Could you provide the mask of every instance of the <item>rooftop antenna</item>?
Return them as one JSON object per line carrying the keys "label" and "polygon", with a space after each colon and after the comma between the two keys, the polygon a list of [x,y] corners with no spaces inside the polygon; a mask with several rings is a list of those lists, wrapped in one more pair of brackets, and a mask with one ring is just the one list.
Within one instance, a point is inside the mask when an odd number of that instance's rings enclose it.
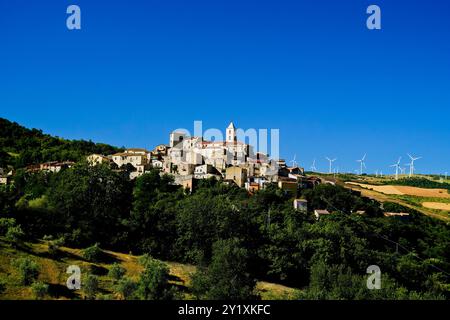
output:
{"label": "rooftop antenna", "polygon": [[360,162],[360,174],[361,176],[363,171],[363,167],[366,168],[366,166],[364,161],[365,161],[366,154],[364,154],[363,158],[355,161]]}
{"label": "rooftop antenna", "polygon": [[411,159],[410,168],[409,177],[412,177],[414,174],[414,161],[421,159],[423,157],[414,157],[409,154],[407,154],[410,159]]}
{"label": "rooftop antenna", "polygon": [[326,158],[329,162],[329,172],[331,175],[332,171],[332,163],[336,160],[337,160],[336,158],[332,159],[331,159],[327,157]]}
{"label": "rooftop antenna", "polygon": [[312,170],[310,171],[316,172],[317,170],[315,166],[316,159],[314,159],[312,164],[310,168]]}
{"label": "rooftop antenna", "polygon": [[397,162],[397,163],[394,164],[389,167],[395,167],[395,180],[398,180],[398,173],[400,166],[401,157],[400,156]]}

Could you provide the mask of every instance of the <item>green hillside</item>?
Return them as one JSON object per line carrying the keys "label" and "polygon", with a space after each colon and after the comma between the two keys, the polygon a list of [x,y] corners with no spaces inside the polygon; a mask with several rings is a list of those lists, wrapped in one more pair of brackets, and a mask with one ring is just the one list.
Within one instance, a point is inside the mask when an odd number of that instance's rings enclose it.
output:
{"label": "green hillside", "polygon": [[[85,299],[85,294],[83,290],[69,290],[65,284],[70,274],[65,273],[69,265],[76,265],[80,267],[83,281],[84,274],[92,274],[98,277],[99,283],[95,299],[125,299],[118,288],[118,282],[109,273],[113,266],[120,265],[125,271],[124,276],[137,283],[144,268],[140,263],[138,256],[110,251],[103,251],[107,258],[99,262],[88,262],[83,256],[82,250],[59,246],[56,253],[51,251],[51,241],[41,241],[33,243],[23,243],[21,248],[16,248],[0,237],[0,288],[2,285],[4,290],[0,290],[0,300],[6,300],[37,299],[31,285],[24,285],[20,283],[20,273],[14,265],[14,261],[25,257],[36,263],[39,268],[39,274],[36,280],[48,286],[48,289],[43,298],[48,299]],[[191,293],[191,278],[197,268],[192,265],[173,262],[164,262],[169,268],[170,276],[169,285],[175,288],[179,298],[188,300],[196,298]],[[263,299],[294,299],[297,290],[282,285],[260,281],[256,287],[257,294]]]}
{"label": "green hillside", "polygon": [[0,117],[0,167],[5,167],[9,165],[19,168],[29,165],[50,161],[79,161],[85,156],[93,153],[106,154],[111,154],[123,150],[118,148],[105,144],[81,140],[68,140],[48,135],[37,129],[28,129],[16,123]]}

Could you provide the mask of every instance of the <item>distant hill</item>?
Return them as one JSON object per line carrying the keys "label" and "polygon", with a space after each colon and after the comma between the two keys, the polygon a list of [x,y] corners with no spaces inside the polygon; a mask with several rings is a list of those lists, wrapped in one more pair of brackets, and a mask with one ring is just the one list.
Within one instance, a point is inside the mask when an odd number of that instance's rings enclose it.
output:
{"label": "distant hill", "polygon": [[50,161],[78,161],[85,156],[94,153],[105,154],[110,154],[122,151],[122,149],[106,144],[82,140],[68,140],[46,134],[37,129],[29,129],[3,118],[0,118],[0,167],[5,167],[10,165],[16,168],[24,167],[31,164],[35,164]]}

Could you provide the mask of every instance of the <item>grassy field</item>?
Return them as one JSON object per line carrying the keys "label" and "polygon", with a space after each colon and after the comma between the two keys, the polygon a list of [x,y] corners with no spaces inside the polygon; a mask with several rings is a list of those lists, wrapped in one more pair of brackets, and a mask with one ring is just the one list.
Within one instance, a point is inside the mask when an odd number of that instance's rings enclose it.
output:
{"label": "grassy field", "polygon": [[[415,210],[432,217],[446,221],[450,221],[450,212],[447,210],[442,210],[423,205],[423,203],[437,203],[446,204],[450,203],[450,199],[447,190],[409,187],[388,185],[383,186],[369,185],[358,183],[347,183],[341,182],[342,185],[353,190],[360,191],[363,196],[374,199],[380,202],[393,202]],[[385,189],[379,190],[380,187]],[[395,191],[397,192],[386,192],[389,191]]]}
{"label": "grassy field", "polygon": [[450,195],[446,189],[430,188],[424,188],[404,186],[390,185],[379,185],[365,184],[353,182],[346,182],[347,184],[351,184],[358,185],[362,187],[367,189],[371,189],[378,192],[390,195],[407,195],[421,197],[446,198],[449,199]]}
{"label": "grassy field", "polygon": [[[118,263],[126,269],[126,275],[131,278],[137,280],[142,270],[141,266],[138,262],[138,256],[108,251],[104,251],[108,257],[104,263],[91,263],[83,259],[81,250],[64,247],[60,247],[60,250],[56,257],[50,256],[48,252],[48,244],[45,240],[37,243],[27,243],[20,249],[12,248],[10,244],[0,237],[0,281],[6,283],[6,289],[0,296],[0,300],[12,299],[17,300],[34,298],[30,287],[19,285],[19,274],[11,264],[13,260],[22,257],[28,257],[35,261],[40,267],[39,280],[49,285],[49,293],[45,299],[83,299],[82,291],[71,291],[66,286],[67,277],[66,270],[69,265],[78,265],[82,273],[93,273],[99,277],[99,293],[115,299],[121,299],[119,295],[114,292],[112,279],[108,277],[108,271],[113,263]],[[184,299],[195,299],[190,290],[191,275],[196,271],[196,266],[172,262],[166,262],[170,269],[171,283],[178,287]],[[297,290],[277,284],[259,281],[256,289],[263,300],[275,299],[293,299]]]}

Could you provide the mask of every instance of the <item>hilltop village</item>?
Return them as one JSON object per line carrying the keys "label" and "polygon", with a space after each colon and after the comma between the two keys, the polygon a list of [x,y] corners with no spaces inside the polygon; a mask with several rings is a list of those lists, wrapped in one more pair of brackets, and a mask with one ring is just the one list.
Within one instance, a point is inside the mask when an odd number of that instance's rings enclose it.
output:
{"label": "hilltop village", "polygon": [[[263,189],[270,185],[276,186],[284,192],[294,198],[293,205],[296,210],[306,211],[309,203],[304,199],[297,199],[300,189],[310,189],[322,183],[335,184],[334,181],[315,176],[305,175],[304,169],[292,161],[292,166],[288,166],[284,159],[271,159],[267,153],[255,152],[251,145],[238,141],[235,126],[232,121],[226,129],[226,141],[208,141],[201,137],[189,136],[183,132],[175,131],[170,134],[168,144],[157,145],[152,151],[144,148],[125,148],[120,152],[107,155],[99,154],[91,154],[86,157],[87,163],[92,166],[100,164],[106,164],[116,171],[127,172],[131,181],[151,170],[158,169],[161,174],[170,174],[174,179],[174,184],[182,186],[187,192],[192,192],[202,179],[216,179],[228,184],[244,188],[251,194]],[[54,161],[26,166],[26,172],[58,172],[65,168],[70,168],[76,163],[72,161]],[[9,184],[13,178],[14,170],[8,172],[0,168],[0,184]],[[314,214],[318,220],[320,216],[331,214],[328,211],[314,208]],[[398,216],[400,213],[385,213],[385,216]],[[409,214],[401,213],[402,217]],[[365,212],[356,212],[361,215]]]}
{"label": "hilltop village", "polygon": [[170,133],[169,144],[159,144],[151,151],[141,148],[129,148],[123,152],[110,155],[91,154],[87,157],[87,161],[92,165],[100,163],[111,163],[119,169],[127,168],[130,172],[130,179],[134,179],[152,168],[159,168],[161,172],[173,175],[176,183],[192,191],[199,180],[213,178],[245,188],[251,193],[264,188],[268,184],[276,184],[282,189],[288,192],[296,193],[299,183],[310,184],[318,183],[318,179],[305,177],[303,168],[296,166],[289,167],[284,160],[271,160],[268,155],[253,151],[252,146],[237,140],[236,128],[232,121],[226,129],[226,141],[208,141],[201,137],[192,137],[177,131]]}
{"label": "hilltop village", "polygon": [[[303,169],[294,163],[289,167],[283,159],[270,159],[269,155],[254,151],[253,146],[237,140],[236,126],[231,122],[226,129],[226,141],[208,141],[201,137],[189,136],[182,132],[175,131],[170,134],[168,144],[157,145],[152,151],[144,148],[127,148],[121,152],[107,155],[99,154],[91,154],[85,158],[90,165],[96,165],[101,163],[110,165],[114,170],[129,172],[130,179],[134,179],[155,168],[159,169],[162,174],[171,174],[174,178],[175,183],[192,192],[199,180],[213,178],[228,184],[234,184],[253,193],[264,188],[269,184],[275,184],[281,189],[295,196],[299,187],[312,187],[321,181],[316,177],[306,177]],[[44,163],[30,165],[25,168],[29,172],[37,172],[41,171],[58,172],[64,168],[69,168],[75,164],[71,161],[53,161]],[[13,173],[1,172],[2,177],[1,184],[7,184]]]}

